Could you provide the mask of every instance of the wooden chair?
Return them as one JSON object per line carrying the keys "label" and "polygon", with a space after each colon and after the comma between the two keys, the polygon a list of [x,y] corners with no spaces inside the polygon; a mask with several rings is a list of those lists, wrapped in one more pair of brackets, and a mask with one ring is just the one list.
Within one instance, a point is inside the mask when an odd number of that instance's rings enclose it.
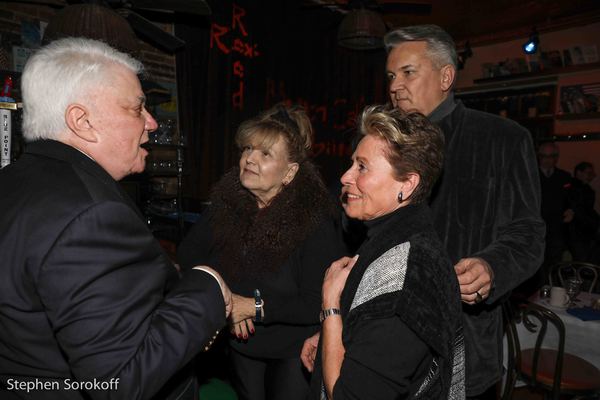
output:
{"label": "wooden chair", "polygon": [[553,265],[549,272],[548,280],[551,286],[554,286],[556,282],[560,286],[565,287],[565,281],[569,278],[579,278],[582,282],[582,290],[586,290],[591,293],[597,290],[596,286],[598,282],[598,275],[600,272],[600,266],[588,263],[573,261],[568,261],[566,262],[561,262]]}
{"label": "wooden chair", "polygon": [[[600,371],[596,367],[580,357],[564,352],[565,340],[565,331],[564,324],[556,314],[541,306],[531,303],[521,303],[516,307],[507,301],[503,307],[508,347],[507,378],[501,400],[511,400],[515,382],[519,379],[531,388],[546,392],[546,398],[558,400],[561,395],[587,395],[600,394]],[[535,347],[531,349],[521,349],[516,328],[516,323],[522,323],[530,332],[537,332]],[[553,325],[559,333],[558,349],[543,349],[541,346],[549,324]]]}

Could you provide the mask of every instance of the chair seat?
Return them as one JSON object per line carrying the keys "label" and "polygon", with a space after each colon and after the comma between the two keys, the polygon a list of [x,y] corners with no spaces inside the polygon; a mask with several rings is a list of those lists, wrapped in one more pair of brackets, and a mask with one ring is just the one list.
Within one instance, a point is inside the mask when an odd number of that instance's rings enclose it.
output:
{"label": "chair seat", "polygon": [[[584,391],[589,391],[600,390],[600,370],[592,364],[581,358],[565,352],[563,359],[563,364],[561,384],[561,390]],[[554,379],[557,351],[549,349],[540,349],[537,376],[537,381],[545,386],[552,387]],[[534,349],[524,349],[521,355],[521,368],[522,374],[529,378],[532,378],[532,364]]]}

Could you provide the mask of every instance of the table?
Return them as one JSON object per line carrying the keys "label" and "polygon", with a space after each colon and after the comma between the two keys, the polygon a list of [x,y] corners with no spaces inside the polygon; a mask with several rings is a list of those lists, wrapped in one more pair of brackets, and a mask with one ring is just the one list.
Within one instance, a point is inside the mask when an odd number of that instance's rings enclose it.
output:
{"label": "table", "polygon": [[[600,320],[592,321],[584,321],[570,314],[563,308],[555,307],[550,305],[548,299],[540,299],[538,294],[534,294],[529,300],[546,308],[554,312],[563,321],[565,328],[565,353],[569,353],[575,355],[584,359],[600,369]],[[518,323],[517,330],[521,349],[534,348],[537,332],[530,332],[524,327],[522,323]],[[558,333],[555,327],[550,323],[541,348],[558,349]],[[598,294],[580,293],[576,307],[587,306],[600,297]]]}

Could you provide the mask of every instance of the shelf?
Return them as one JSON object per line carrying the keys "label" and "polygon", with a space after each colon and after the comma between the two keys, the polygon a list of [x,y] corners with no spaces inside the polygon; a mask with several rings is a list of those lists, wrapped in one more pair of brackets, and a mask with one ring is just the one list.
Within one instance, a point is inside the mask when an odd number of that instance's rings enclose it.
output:
{"label": "shelf", "polygon": [[556,119],[561,120],[579,120],[596,119],[600,119],[600,112],[595,112],[591,113],[569,114],[561,114],[556,116]]}
{"label": "shelf", "polygon": [[18,102],[19,103],[7,102],[0,102],[0,109],[16,110],[22,108],[22,103]]}
{"label": "shelf", "polygon": [[525,123],[529,122],[533,123],[538,122],[551,122],[555,119],[553,115],[542,115],[544,116],[530,117],[506,117],[508,118],[521,123]]}
{"label": "shelf", "polygon": [[473,80],[474,86],[454,89],[457,95],[463,95],[474,94],[484,92],[500,91],[505,90],[510,91],[514,91],[522,89],[544,87],[544,86],[553,87],[558,86],[558,77],[564,75],[573,74],[600,69],[600,62],[557,68],[549,69],[542,71],[531,72],[507,75],[489,78],[482,78]]}
{"label": "shelf", "polygon": [[151,171],[145,170],[146,174],[150,177],[177,177],[178,175],[177,171]]}
{"label": "shelf", "polygon": [[495,83],[483,84],[480,85],[462,88],[457,88],[454,93],[459,96],[485,92],[504,91],[514,91],[532,88],[553,88],[557,86],[558,81],[556,77],[541,77],[543,78],[528,79],[515,82],[513,80]]}
{"label": "shelf", "polygon": [[588,132],[584,133],[568,133],[556,134],[552,136],[552,141],[559,141],[574,142],[581,141],[600,140],[600,132]]}
{"label": "shelf", "polygon": [[548,69],[540,71],[522,73],[516,74],[506,75],[495,77],[475,79],[473,82],[476,84],[497,83],[498,82],[523,80],[532,78],[564,75],[566,74],[583,72],[598,69],[600,69],[600,61],[595,63],[591,63],[578,65],[573,65],[565,67]]}

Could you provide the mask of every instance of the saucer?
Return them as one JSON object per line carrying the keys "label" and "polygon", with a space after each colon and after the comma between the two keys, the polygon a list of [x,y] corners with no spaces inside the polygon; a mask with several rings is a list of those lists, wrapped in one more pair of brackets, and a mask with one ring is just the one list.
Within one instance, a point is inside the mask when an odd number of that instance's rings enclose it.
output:
{"label": "saucer", "polygon": [[564,305],[560,306],[554,305],[550,303],[550,299],[542,299],[541,302],[543,305],[552,308],[564,310],[567,309],[568,305],[568,303]]}

